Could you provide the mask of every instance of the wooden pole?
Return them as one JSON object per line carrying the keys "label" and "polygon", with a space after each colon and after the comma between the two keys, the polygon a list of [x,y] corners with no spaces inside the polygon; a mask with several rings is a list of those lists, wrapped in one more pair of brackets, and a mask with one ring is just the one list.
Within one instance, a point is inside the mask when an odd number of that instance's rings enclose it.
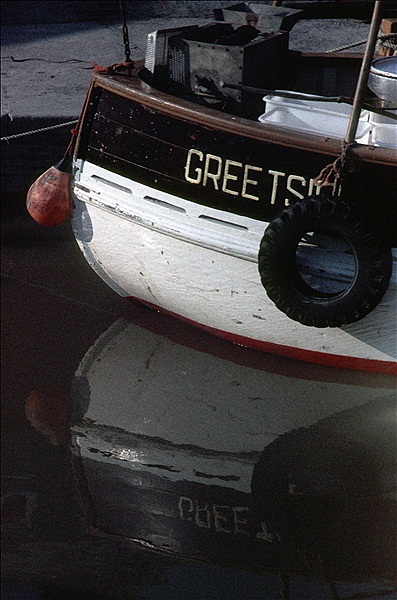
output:
{"label": "wooden pole", "polygon": [[369,35],[358,79],[357,85],[353,102],[353,106],[345,138],[345,142],[349,144],[354,142],[359,121],[362,105],[364,101],[370,70],[378,35],[382,15],[381,0],[375,0],[374,8],[370,28]]}

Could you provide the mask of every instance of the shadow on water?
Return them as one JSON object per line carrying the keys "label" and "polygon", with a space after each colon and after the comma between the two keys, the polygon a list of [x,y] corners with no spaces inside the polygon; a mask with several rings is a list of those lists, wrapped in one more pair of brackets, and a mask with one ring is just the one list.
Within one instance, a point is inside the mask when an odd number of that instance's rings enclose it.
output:
{"label": "shadow on water", "polygon": [[120,599],[181,600],[376,599],[397,597],[393,581],[396,559],[395,452],[395,379],[307,365],[233,346],[165,316],[117,297],[85,264],[67,226],[46,230],[11,210],[3,220],[2,277],[3,288],[2,441],[2,525],[3,543],[2,598],[24,600]]}

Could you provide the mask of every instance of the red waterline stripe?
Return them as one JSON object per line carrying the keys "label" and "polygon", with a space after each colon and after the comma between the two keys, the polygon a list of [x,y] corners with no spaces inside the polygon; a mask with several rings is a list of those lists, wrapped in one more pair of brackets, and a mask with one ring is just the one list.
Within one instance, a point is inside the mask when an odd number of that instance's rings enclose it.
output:
{"label": "red waterline stripe", "polygon": [[130,295],[129,299],[146,305],[160,312],[171,316],[224,340],[259,351],[273,354],[296,360],[337,368],[383,374],[384,375],[397,375],[397,362],[366,359],[341,355],[336,355],[282,345],[253,339],[213,328],[199,323],[168,310],[162,308],[145,300],[144,301]]}

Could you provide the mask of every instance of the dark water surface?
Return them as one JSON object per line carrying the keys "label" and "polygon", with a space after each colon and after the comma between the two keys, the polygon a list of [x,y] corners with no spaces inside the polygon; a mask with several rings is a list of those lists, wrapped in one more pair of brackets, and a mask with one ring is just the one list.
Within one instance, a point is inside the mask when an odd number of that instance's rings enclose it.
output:
{"label": "dark water surface", "polygon": [[395,379],[307,365],[234,347],[148,309],[119,298],[90,270],[75,244],[68,225],[50,229],[42,228],[9,207],[2,221],[2,599],[85,599],[216,600],[397,598],[394,582],[396,560]]}

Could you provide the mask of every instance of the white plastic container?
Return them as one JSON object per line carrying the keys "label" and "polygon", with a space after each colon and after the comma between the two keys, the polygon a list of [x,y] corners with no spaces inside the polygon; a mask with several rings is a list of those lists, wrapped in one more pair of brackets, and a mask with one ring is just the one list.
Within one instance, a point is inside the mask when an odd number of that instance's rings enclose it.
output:
{"label": "white plastic container", "polygon": [[[263,99],[266,103],[266,111],[257,119],[262,123],[274,124],[287,129],[295,130],[338,139],[345,137],[351,111],[350,105],[333,102],[324,102],[311,100],[309,94],[307,100],[284,98],[279,96],[267,95]],[[368,120],[369,112],[363,109],[358,125],[356,139],[361,143],[370,143],[371,125]]]}
{"label": "white plastic container", "polygon": [[[372,127],[370,144],[377,146],[392,148],[397,148],[397,120],[389,117],[372,112],[369,112],[369,121]],[[397,110],[392,110],[390,113],[397,117]]]}

